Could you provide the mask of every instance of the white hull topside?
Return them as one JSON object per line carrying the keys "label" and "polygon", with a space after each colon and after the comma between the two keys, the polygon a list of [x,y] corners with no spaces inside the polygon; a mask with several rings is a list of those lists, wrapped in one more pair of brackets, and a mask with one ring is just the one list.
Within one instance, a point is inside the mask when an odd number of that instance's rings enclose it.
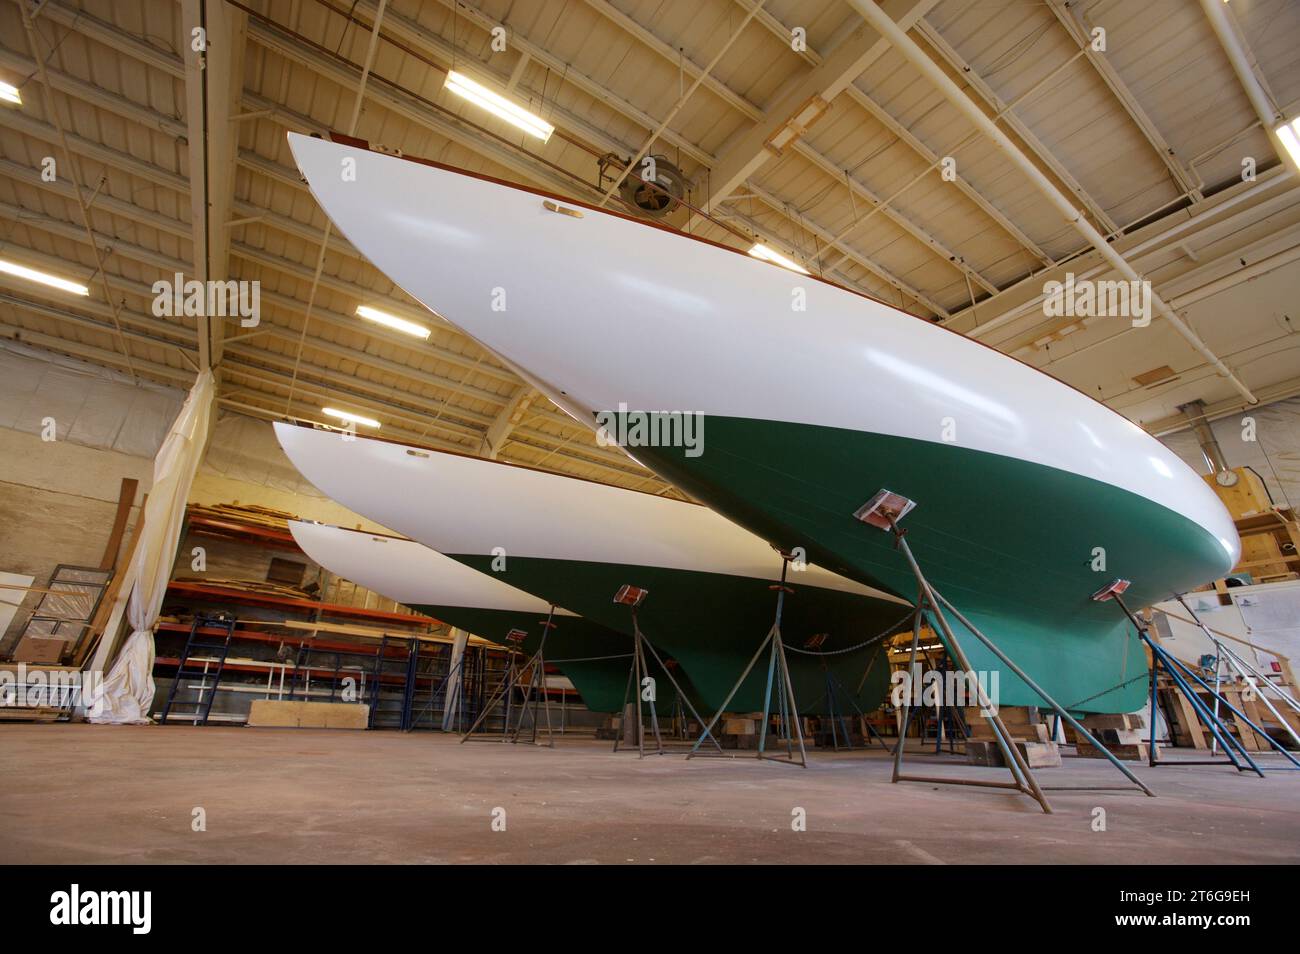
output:
{"label": "white hull topside", "polygon": [[[550,604],[496,578],[473,569],[414,541],[306,522],[290,520],[289,527],[295,541],[309,558],[332,573],[405,605],[430,605],[547,614]],[[557,607],[556,615],[575,616],[571,612]]]}
{"label": "white hull topside", "polygon": [[[359,250],[410,294],[519,369],[549,397],[590,427],[593,412],[627,408],[750,419],[830,427],[939,443],[949,422],[956,426],[957,446],[1055,468],[1127,490],[1190,519],[1217,539],[1232,563],[1239,558],[1240,542],[1227,510],[1201,478],[1158,440],[1107,407],[1046,375],[978,342],[826,282],[576,202],[581,218],[549,211],[540,192],[293,133],[288,136],[296,161],[325,212]],[[355,181],[343,181],[342,161],[355,161]],[[796,288],[804,295],[805,311],[791,308]]]}
{"label": "white hull topside", "polygon": [[[703,506],[504,463],[435,451],[415,450],[402,445],[276,422],[276,434],[288,458],[313,485],[341,504],[445,554],[491,555],[498,546],[505,556],[666,568],[771,580],[779,576],[782,559],[765,541]],[[852,593],[906,605],[898,598],[810,564],[797,574],[799,585]]]}

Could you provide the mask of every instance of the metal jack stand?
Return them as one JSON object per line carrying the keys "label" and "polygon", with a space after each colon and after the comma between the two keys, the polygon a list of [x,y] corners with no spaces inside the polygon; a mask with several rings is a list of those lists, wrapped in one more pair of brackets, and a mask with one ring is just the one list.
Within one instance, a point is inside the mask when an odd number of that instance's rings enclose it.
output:
{"label": "metal jack stand", "polygon": [[[1200,697],[1188,681],[1188,677],[1212,696],[1217,706],[1221,704],[1233,713],[1238,726],[1246,725],[1300,769],[1300,762],[1183,662],[1172,655],[1150,637],[1147,626],[1130,611],[1120,595],[1131,585],[1127,580],[1117,579],[1092,597],[1098,601],[1113,600],[1121,609],[1152,653],[1151,697],[1152,709],[1149,761],[1152,766],[1159,764],[1154,743],[1158,669],[1162,664],[1176,686],[1185,696],[1201,720],[1222,747],[1231,764],[1239,771],[1252,771],[1262,778],[1263,770],[1248,753],[1244,745]],[[1225,764],[1216,760],[1195,762],[1179,760],[1178,764]],[[1247,764],[1242,765],[1234,754],[1234,749]]]}
{"label": "metal jack stand", "polygon": [[[520,666],[516,666],[513,655],[505,681],[493,694],[475,721],[462,736],[460,742],[489,740],[472,738],[473,734],[503,700],[505,704],[505,717],[500,742],[518,743],[525,714],[530,712],[532,733],[529,743],[554,747],[544,669],[545,665],[544,651],[549,632],[556,626],[552,621],[556,608],[552,605],[547,618],[543,623],[542,637],[536,652]],[[513,732],[510,727],[513,695],[517,677],[528,672],[524,701],[519,708]],[[538,720],[536,710],[539,695],[546,718],[546,743],[538,743]],[[510,642],[521,641],[525,634],[521,631],[512,631],[507,638]]]}
{"label": "metal jack stand", "polygon": [[[617,590],[613,602],[629,606],[633,628],[633,644],[632,662],[622,710],[622,718],[626,720],[629,709],[634,705],[630,700],[635,692],[636,726],[636,745],[639,759],[645,756],[645,726],[642,707],[642,701],[648,702],[651,725],[658,755],[668,754],[661,735],[655,704],[657,695],[654,677],[649,675],[646,654],[647,649],[667,676],[675,691],[675,709],[679,711],[684,703],[698,723],[703,721],[673,676],[670,668],[658,655],[639,627],[637,610],[648,594],[648,590],[625,583]],[[613,751],[618,753],[622,740],[621,731],[615,738]],[[713,738],[715,746],[722,752],[720,744]]]}
{"label": "metal jack stand", "polygon": [[1205,625],[1181,594],[1176,598],[1216,649],[1216,691],[1219,687],[1223,663],[1256,692],[1257,696],[1300,749],[1300,736],[1267,697],[1265,690],[1273,692],[1282,703],[1296,713],[1300,713],[1300,704],[1288,693],[1275,684],[1270,679],[1224,643],[1220,641],[1215,632]]}
{"label": "metal jack stand", "polygon": [[[721,705],[688,754],[688,759],[695,756],[706,737],[713,738],[712,731],[765,649],[770,645],[770,650],[757,758],[807,768],[807,760],[798,708],[793,689],[780,627],[785,595],[794,591],[785,583],[792,554],[782,552],[782,569],[780,583],[769,587],[777,592],[775,616],[772,626]],[[778,714],[781,726],[781,738],[786,744],[787,756],[783,758],[766,755],[766,746],[774,683],[778,694]],[[796,741],[799,754],[796,759],[794,751]],[[715,737],[714,742],[721,752],[721,747]]]}
{"label": "metal jack stand", "polygon": [[[923,617],[928,611],[945,637],[945,643],[961,670],[975,676],[974,670],[948,622],[943,610],[948,611],[1013,673],[1104,755],[1136,786],[1152,798],[1155,794],[1058,703],[957,609],[932,587],[922,572],[898,523],[917,504],[907,498],[883,489],[853,514],[860,521],[893,534],[896,548],[902,552],[920,587],[912,627],[913,634],[908,671],[914,671]],[[893,781],[921,781],[931,783],[958,784],[1015,789],[1035,799],[1046,814],[1052,811],[1042,786],[1037,782],[1025,759],[1018,750],[979,681],[974,678],[981,714],[988,720],[1014,781],[998,782],[901,775],[902,757],[911,710],[909,697],[894,757]],[[1103,790],[1092,786],[1054,786],[1055,790]]]}
{"label": "metal jack stand", "polygon": [[[826,701],[827,711],[827,720],[830,726],[832,748],[837,752],[842,748],[850,750],[855,748],[847,721],[849,717],[839,705],[841,694],[857,714],[865,732],[863,748],[869,748],[874,737],[888,752],[889,746],[871,723],[867,721],[865,714],[823,660],[822,665],[825,682],[825,692],[822,698]],[[805,649],[811,649],[820,646],[825,637],[818,635],[805,642]],[[842,734],[844,741],[842,746],[839,738]]]}

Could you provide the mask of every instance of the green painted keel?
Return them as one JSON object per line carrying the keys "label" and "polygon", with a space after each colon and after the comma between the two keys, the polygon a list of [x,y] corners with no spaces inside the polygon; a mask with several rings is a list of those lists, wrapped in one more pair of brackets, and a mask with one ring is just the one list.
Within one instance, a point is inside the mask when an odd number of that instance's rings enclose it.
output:
{"label": "green painted keel", "polygon": [[[612,597],[624,583],[649,589],[649,595],[638,612],[641,630],[661,652],[669,653],[689,675],[693,703],[707,720],[721,705],[773,623],[776,595],[767,582],[745,577],[665,568],[510,556],[505,570],[492,574],[515,587],[572,608],[591,621],[626,634],[632,633],[629,607],[614,603]],[[794,593],[786,596],[781,633],[788,647],[801,648],[810,636],[828,634],[821,651],[852,646],[889,629],[908,611],[908,607],[823,588],[801,588],[798,571],[788,577]],[[854,715],[849,698],[866,713],[878,708],[885,698],[890,675],[880,640],[863,650],[831,657],[812,657],[792,651],[787,652],[796,699],[803,714],[826,714],[828,673],[832,678],[838,714]],[[728,706],[729,712],[761,711],[769,658],[765,652]],[[491,574],[492,556],[448,553],[452,558]],[[774,573],[779,567],[779,557],[773,552]]]}
{"label": "green painted keel", "polygon": [[[710,416],[706,419],[704,453],[692,459],[676,448],[635,447],[636,456],[678,487],[783,548],[804,547],[811,561],[849,577],[914,600],[917,585],[891,535],[857,521],[852,514],[883,487],[917,501],[904,523],[909,544],[928,579],[952,602],[1064,706],[1082,712],[1130,712],[1143,706],[1147,668],[1143,650],[1115,604],[1091,602],[1090,595],[1117,576],[1135,581],[1129,605],[1139,607],[1205,582],[1208,567],[1228,562],[1223,548],[1211,534],[1184,516],[1115,486],[1049,467],[948,444],[808,425]],[[976,670],[999,671],[1001,705],[1039,705],[1042,700],[958,625],[957,636]],[[1061,512],[1061,500],[1087,501],[1086,514]],[[1099,553],[1104,552],[1105,569],[1093,569]]]}

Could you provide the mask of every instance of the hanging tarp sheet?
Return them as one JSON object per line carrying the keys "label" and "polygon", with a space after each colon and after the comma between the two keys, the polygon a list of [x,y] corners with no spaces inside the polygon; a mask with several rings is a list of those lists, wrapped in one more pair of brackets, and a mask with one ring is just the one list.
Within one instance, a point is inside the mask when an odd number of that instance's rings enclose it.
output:
{"label": "hanging tarp sheet", "polygon": [[155,691],[152,676],[154,654],[153,631],[163,602],[181,532],[187,498],[207,440],[214,399],[214,380],[210,371],[201,372],[155,459],[152,488],[145,506],[143,531],[128,571],[126,583],[132,585],[126,613],[132,632],[112,669],[93,693],[88,708],[90,721],[115,724],[147,722]]}

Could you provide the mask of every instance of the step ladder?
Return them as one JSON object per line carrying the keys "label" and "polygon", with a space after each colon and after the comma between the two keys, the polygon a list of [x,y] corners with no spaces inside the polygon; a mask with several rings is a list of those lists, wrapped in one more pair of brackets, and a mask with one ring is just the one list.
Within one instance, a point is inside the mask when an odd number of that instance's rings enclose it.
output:
{"label": "step ladder", "polygon": [[[195,725],[206,725],[229,651],[236,623],[236,619],[223,615],[201,615],[194,617],[177,669],[159,718],[159,724],[166,724],[175,705],[193,707],[191,711],[175,713]],[[198,680],[199,685],[187,687],[197,692],[196,700],[177,703],[176,698],[183,684],[192,679]],[[205,659],[201,668],[186,668],[195,654],[210,654],[213,658]],[[203,633],[203,629],[215,629],[224,633],[224,638]]]}

